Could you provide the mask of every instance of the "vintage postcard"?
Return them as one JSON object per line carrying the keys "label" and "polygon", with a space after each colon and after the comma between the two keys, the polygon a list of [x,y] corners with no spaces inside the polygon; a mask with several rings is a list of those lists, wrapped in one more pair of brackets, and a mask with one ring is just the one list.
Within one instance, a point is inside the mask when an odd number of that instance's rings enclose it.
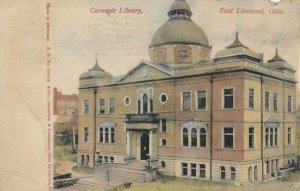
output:
{"label": "vintage postcard", "polygon": [[0,191],[22,190],[35,191],[74,191],[78,190],[91,191],[118,190],[122,191],[217,190],[300,190],[300,142],[299,85],[299,56],[300,2],[295,0],[149,0],[89,0],[47,1],[40,2],[22,3],[3,1],[1,40],[2,44],[1,73],[1,94],[6,98],[1,101],[0,156]]}

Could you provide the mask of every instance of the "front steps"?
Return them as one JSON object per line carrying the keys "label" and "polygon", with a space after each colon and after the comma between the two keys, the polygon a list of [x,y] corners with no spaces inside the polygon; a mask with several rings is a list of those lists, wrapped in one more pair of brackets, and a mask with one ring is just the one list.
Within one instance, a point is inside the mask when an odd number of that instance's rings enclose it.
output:
{"label": "front steps", "polygon": [[94,174],[88,177],[80,178],[76,184],[70,187],[56,189],[54,190],[61,191],[104,191],[124,184],[125,183],[140,183],[152,181],[153,177],[156,175],[156,171],[149,172],[145,171],[146,161],[135,161],[128,164],[104,163],[95,165]]}

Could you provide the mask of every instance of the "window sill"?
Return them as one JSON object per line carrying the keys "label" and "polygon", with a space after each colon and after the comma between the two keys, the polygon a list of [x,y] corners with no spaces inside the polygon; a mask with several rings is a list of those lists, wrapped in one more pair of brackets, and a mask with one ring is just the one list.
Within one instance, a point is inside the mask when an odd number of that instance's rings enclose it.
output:
{"label": "window sill", "polygon": [[203,150],[208,148],[206,147],[193,147],[185,146],[181,146],[182,149],[203,149]]}
{"label": "window sill", "polygon": [[281,147],[279,146],[271,146],[267,147],[264,147],[264,149],[277,149]]}
{"label": "window sill", "polygon": [[192,112],[192,110],[181,110],[181,112]]}
{"label": "window sill", "polygon": [[227,111],[235,110],[235,108],[222,108],[222,110]]}
{"label": "window sill", "polygon": [[206,112],[208,110],[206,109],[197,109],[194,111],[199,112]]}
{"label": "window sill", "polygon": [[117,143],[99,143],[99,142],[96,144],[109,145],[115,145]]}

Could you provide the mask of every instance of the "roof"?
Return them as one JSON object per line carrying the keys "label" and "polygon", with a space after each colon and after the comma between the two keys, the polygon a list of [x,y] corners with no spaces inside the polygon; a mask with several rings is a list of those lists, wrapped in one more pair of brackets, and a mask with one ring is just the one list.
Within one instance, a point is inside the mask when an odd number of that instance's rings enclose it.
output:
{"label": "roof", "polygon": [[97,60],[96,63],[92,68],[85,72],[81,74],[79,78],[81,79],[88,78],[112,78],[112,75],[111,74],[107,72],[98,65]]}
{"label": "roof", "polygon": [[237,32],[236,35],[236,36],[234,41],[228,46],[224,49],[217,52],[215,56],[215,59],[220,58],[230,57],[235,56],[244,55],[255,58],[259,60],[261,60],[263,59],[263,55],[252,50],[247,47],[248,46],[243,45],[239,39],[239,36]]}
{"label": "roof", "polygon": [[289,70],[291,72],[295,72],[295,71],[292,65],[290,64],[280,57],[280,55],[279,55],[277,47],[276,48],[276,49],[274,57],[268,61],[268,63],[264,64],[268,67],[280,70]]}
{"label": "roof", "polygon": [[152,41],[149,47],[172,43],[197,44],[209,47],[209,43],[206,35],[200,27],[190,19],[171,19],[166,22],[157,30],[153,36]]}

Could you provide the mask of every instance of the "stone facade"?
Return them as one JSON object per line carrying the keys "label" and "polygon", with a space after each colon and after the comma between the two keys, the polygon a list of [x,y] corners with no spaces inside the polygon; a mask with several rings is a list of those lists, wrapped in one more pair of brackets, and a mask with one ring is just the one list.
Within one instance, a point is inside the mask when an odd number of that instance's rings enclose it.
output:
{"label": "stone facade", "polygon": [[[79,147],[78,154],[79,164],[92,166],[96,163],[127,163],[133,160],[148,160],[156,165],[159,172],[167,175],[216,181],[227,181],[239,183],[244,183],[266,179],[276,176],[281,169],[291,166],[296,162],[296,144],[295,105],[296,89],[295,72],[288,63],[279,57],[277,49],[275,56],[267,63],[263,62],[262,55],[251,50],[240,42],[237,34],[236,38],[232,44],[225,49],[218,52],[215,58],[210,59],[210,47],[204,33],[199,39],[194,39],[192,33],[174,35],[166,40],[155,37],[149,48],[150,62],[143,61],[125,75],[120,77],[113,77],[97,65],[80,78],[79,97]],[[169,21],[178,19],[182,22],[190,22],[191,12],[187,3],[183,0],[176,0],[169,11]],[[181,42],[178,35],[186,39]],[[276,68],[271,64],[276,61]],[[196,34],[203,34],[200,30]],[[160,28],[159,34],[163,33]]]}

